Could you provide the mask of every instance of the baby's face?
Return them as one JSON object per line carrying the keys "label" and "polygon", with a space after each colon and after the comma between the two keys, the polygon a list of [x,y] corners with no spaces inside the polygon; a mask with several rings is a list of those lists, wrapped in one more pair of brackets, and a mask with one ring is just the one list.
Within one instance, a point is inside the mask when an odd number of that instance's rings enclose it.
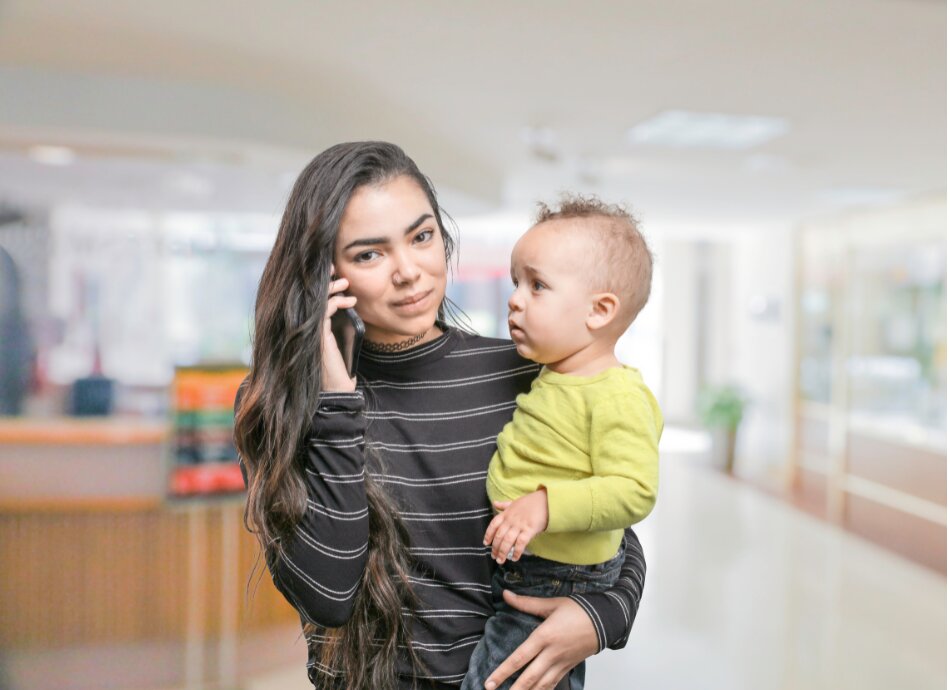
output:
{"label": "baby's face", "polygon": [[554,364],[574,354],[592,342],[592,337],[586,323],[593,304],[593,293],[584,274],[589,264],[589,248],[566,228],[569,221],[557,220],[533,227],[519,240],[512,251],[511,268],[513,291],[508,301],[508,320],[510,333],[520,355],[543,364]]}

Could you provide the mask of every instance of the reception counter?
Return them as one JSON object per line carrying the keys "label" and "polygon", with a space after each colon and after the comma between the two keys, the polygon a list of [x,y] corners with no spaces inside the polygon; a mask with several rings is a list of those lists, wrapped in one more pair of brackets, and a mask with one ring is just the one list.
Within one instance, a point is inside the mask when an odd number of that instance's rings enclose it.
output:
{"label": "reception counter", "polygon": [[281,665],[298,663],[303,677],[306,654],[296,614],[261,571],[256,540],[243,526],[243,496],[166,500],[168,428],[166,424],[131,420],[68,420],[0,421],[0,590],[0,647],[9,684],[17,688],[238,687],[244,677]]}

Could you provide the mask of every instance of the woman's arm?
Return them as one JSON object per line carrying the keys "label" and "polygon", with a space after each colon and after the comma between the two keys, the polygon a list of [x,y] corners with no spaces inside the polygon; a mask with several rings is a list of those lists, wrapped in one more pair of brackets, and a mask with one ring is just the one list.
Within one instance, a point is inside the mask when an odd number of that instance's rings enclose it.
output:
{"label": "woman's arm", "polygon": [[620,649],[625,646],[638,610],[645,582],[646,565],[642,547],[633,529],[628,528],[624,535],[625,559],[617,583],[610,589],[602,593],[574,594],[570,598],[578,602],[589,616],[597,634],[598,642],[598,652],[605,648]]}
{"label": "woman's arm", "polygon": [[576,595],[570,597],[544,598],[516,595],[509,591],[504,592],[505,602],[517,609],[546,619],[486,680],[486,689],[493,690],[519,669],[525,668],[511,690],[551,690],[569,670],[588,657],[607,647],[618,649],[626,644],[639,604],[642,593],[646,568],[641,545],[631,528],[625,532],[625,559],[618,581],[613,588],[603,593]]}
{"label": "woman's arm", "polygon": [[313,417],[306,450],[307,462],[305,481],[307,503],[304,515],[293,531],[282,539],[280,549],[266,549],[266,563],[276,587],[305,619],[324,627],[339,627],[349,619],[367,558],[368,518],[364,482],[363,436],[365,429],[362,394],[358,393],[323,393]]}

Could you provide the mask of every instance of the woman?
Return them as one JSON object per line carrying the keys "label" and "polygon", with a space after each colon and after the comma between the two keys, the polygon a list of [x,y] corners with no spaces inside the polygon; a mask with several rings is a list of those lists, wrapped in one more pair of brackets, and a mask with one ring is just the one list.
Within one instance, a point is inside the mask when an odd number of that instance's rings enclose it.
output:
{"label": "woman", "polygon": [[[253,365],[236,403],[235,439],[249,481],[246,521],[260,539],[274,583],[299,612],[307,635],[310,679],[319,687],[378,688],[414,687],[457,687],[492,607],[490,584],[493,563],[482,539],[491,515],[483,484],[498,432],[512,415],[516,395],[527,390],[539,367],[518,357],[511,342],[478,337],[446,324],[445,287],[453,246],[430,182],[397,146],[377,142],[339,144],[318,155],[303,171],[294,186],[258,290]],[[488,680],[498,685],[521,670],[515,690],[551,688],[575,665],[606,646],[624,646],[639,602],[645,569],[639,542],[628,530],[624,571],[617,587],[606,593],[556,599],[510,598],[513,606],[547,620]],[[357,381],[350,378],[329,327],[331,314],[353,306],[367,325]]]}

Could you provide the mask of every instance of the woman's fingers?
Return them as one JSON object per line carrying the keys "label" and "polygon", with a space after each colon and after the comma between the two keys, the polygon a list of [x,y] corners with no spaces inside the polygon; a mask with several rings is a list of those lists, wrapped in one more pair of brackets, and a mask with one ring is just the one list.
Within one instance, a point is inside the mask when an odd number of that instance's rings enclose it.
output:
{"label": "woman's fingers", "polygon": [[[534,660],[543,649],[536,637],[529,636],[527,640],[518,647],[496,668],[486,681],[485,686],[486,690],[493,690],[498,687],[512,675]],[[521,685],[522,689],[529,686]]]}
{"label": "woman's fingers", "polygon": [[339,293],[345,291],[349,286],[349,281],[345,278],[341,278],[339,279],[331,280],[329,287],[329,294],[331,295]]}
{"label": "woman's fingers", "polygon": [[[521,675],[512,687],[512,690],[549,690],[553,689],[559,679],[559,676],[555,677],[558,666],[551,666],[546,660],[543,650],[534,661],[525,668]],[[554,681],[547,685],[545,681],[549,676]]]}
{"label": "woman's fingers", "polygon": [[525,595],[520,595],[510,590],[503,590],[503,598],[508,605],[518,610],[541,618],[546,619],[557,610],[562,598],[557,598],[537,597]]}
{"label": "woman's fingers", "polygon": [[548,665],[545,660],[545,655],[543,651],[525,670],[513,686],[511,690],[553,690],[569,669],[560,664]]}
{"label": "woman's fingers", "polygon": [[538,690],[550,688],[572,668],[598,651],[597,637],[591,619],[576,601],[563,597],[547,598],[517,595],[505,589],[503,598],[511,607],[546,619],[529,636],[525,642],[489,676],[486,686],[491,682],[497,687],[520,668],[527,667],[511,690]]}
{"label": "woman's fingers", "polygon": [[327,322],[338,310],[355,306],[357,302],[357,298],[353,296],[338,294],[331,296],[328,300],[326,318]]}

